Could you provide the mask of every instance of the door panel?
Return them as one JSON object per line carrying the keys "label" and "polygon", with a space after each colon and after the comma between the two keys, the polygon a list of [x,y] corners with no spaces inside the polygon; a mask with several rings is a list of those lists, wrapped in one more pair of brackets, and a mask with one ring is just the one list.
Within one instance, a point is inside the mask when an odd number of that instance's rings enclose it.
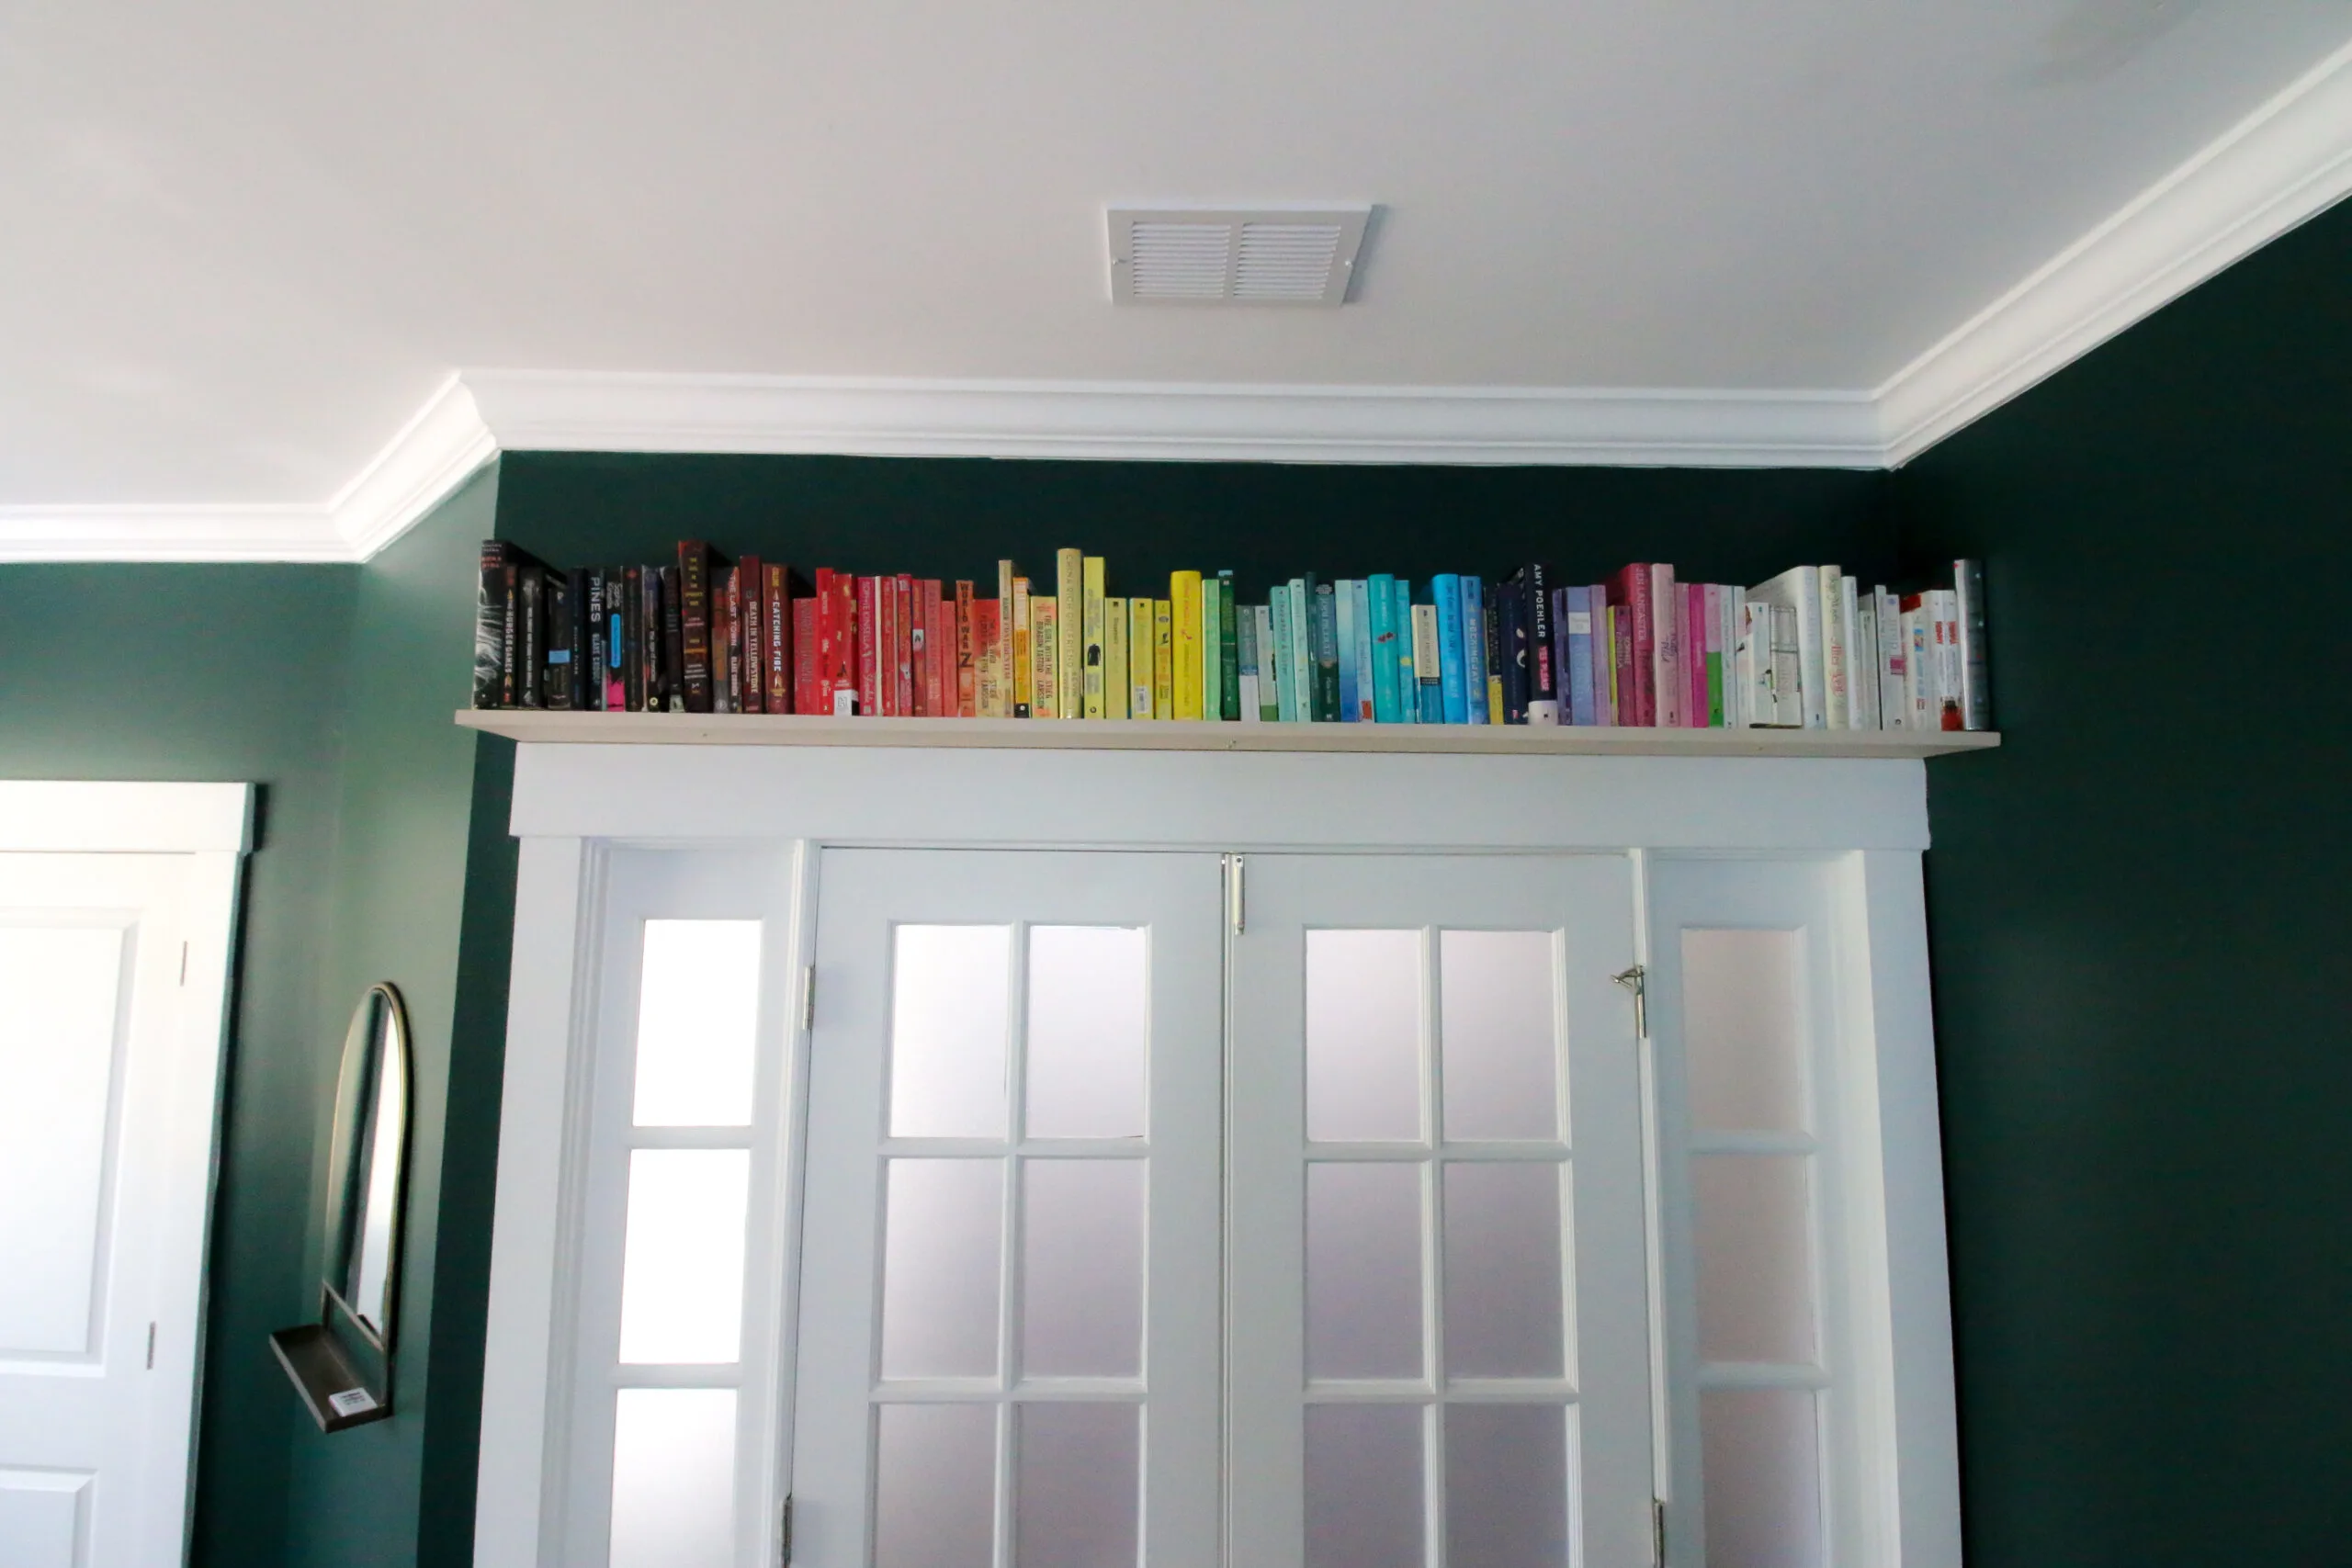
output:
{"label": "door panel", "polygon": [[[192,856],[0,854],[0,1556],[40,1568],[90,1568],[177,1561],[183,1544],[187,1427],[199,1279],[174,1263],[201,1256],[202,1200],[208,1183],[216,1055],[204,1052],[200,1082],[180,1040],[184,918]],[[173,1353],[157,1368],[158,1339]]]}
{"label": "door panel", "polygon": [[1229,1562],[1470,1568],[1647,1562],[1650,1550],[1651,1430],[1640,1076],[1630,1007],[1609,977],[1633,962],[1632,870],[1624,858],[1248,856],[1243,930],[1233,938],[1227,1146]]}
{"label": "door panel", "polygon": [[820,871],[794,1454],[794,1561],[824,1568],[974,1568],[1207,1563],[1216,1557],[1222,902],[1219,857],[1200,854],[825,851]]}

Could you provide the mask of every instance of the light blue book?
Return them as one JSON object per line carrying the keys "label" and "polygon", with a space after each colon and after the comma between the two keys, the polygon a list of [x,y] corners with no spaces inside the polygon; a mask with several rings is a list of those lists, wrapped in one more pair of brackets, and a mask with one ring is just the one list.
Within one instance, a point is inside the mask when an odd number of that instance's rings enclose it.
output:
{"label": "light blue book", "polygon": [[1366,581],[1370,668],[1373,673],[1374,722],[1384,723],[1399,721],[1394,577],[1385,573],[1374,575]]}
{"label": "light blue book", "polygon": [[1462,580],[1457,574],[1444,573],[1433,577],[1430,590],[1437,613],[1440,649],[1442,716],[1443,723],[1468,723],[1465,682]]}
{"label": "light blue book", "polygon": [[1291,672],[1295,721],[1313,722],[1314,664],[1312,625],[1306,581],[1303,577],[1292,579],[1286,586],[1293,630]]}
{"label": "light blue book", "polygon": [[1289,596],[1285,587],[1276,586],[1272,592],[1270,605],[1274,644],[1272,664],[1276,684],[1279,722],[1293,722],[1296,719],[1294,645],[1295,635]]}
{"label": "light blue book", "polygon": [[1408,579],[1396,579],[1392,585],[1394,598],[1393,626],[1395,640],[1395,672],[1396,682],[1396,719],[1402,723],[1419,723],[1419,695],[1415,662],[1411,590]]}
{"label": "light blue book", "polygon": [[1362,669],[1356,659],[1356,604],[1352,589],[1358,585],[1350,580],[1341,580],[1335,586],[1340,704],[1339,716],[1342,722],[1355,722],[1358,717],[1358,691]]}
{"label": "light blue book", "polygon": [[1356,687],[1356,701],[1346,716],[1359,722],[1375,722],[1376,716],[1375,666],[1374,653],[1369,585],[1366,580],[1351,580],[1347,586],[1353,602],[1353,641],[1355,666],[1359,673]]}
{"label": "light blue book", "polygon": [[1478,576],[1465,575],[1460,578],[1463,664],[1467,723],[1481,725],[1490,722],[1487,684],[1487,651],[1483,581]]}

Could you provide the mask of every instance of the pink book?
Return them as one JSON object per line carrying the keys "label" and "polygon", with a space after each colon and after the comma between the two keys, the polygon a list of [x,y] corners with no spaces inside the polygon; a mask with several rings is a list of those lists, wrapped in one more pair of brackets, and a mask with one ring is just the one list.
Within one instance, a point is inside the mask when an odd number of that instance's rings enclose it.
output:
{"label": "pink book", "polygon": [[1687,682],[1683,657],[1683,623],[1685,616],[1682,596],[1676,590],[1673,566],[1656,562],[1651,568],[1653,644],[1653,683],[1656,708],[1654,724],[1657,728],[1681,728],[1684,723],[1683,712],[1687,700]]}
{"label": "pink book", "polygon": [[1683,583],[1679,585],[1683,612],[1680,640],[1685,652],[1684,723],[1687,728],[1707,728],[1709,713],[1706,676],[1707,620],[1706,615],[1706,585],[1698,583]]}

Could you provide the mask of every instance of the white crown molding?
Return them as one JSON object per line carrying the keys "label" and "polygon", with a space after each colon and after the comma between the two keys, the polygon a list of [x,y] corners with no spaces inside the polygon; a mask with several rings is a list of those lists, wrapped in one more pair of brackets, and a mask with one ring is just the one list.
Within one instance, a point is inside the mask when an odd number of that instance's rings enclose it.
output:
{"label": "white crown molding", "polygon": [[2352,44],[2329,57],[1872,390],[1735,390],[1288,386],[909,379],[476,370],[452,375],[357,477],[322,505],[0,506],[0,560],[356,561],[369,559],[503,450],[1235,461],[1883,468],[1900,465],[2352,191]]}
{"label": "white crown molding", "polygon": [[1837,392],[1632,390],[951,380],[469,371],[462,378],[503,450],[534,450],[1379,463],[1876,467],[1881,446],[1866,395]]}
{"label": "white crown molding", "polygon": [[2352,44],[2334,53],[1896,373],[1875,394],[1889,466],[1897,466],[2063,367],[2257,248],[2321,212],[2352,191]]}

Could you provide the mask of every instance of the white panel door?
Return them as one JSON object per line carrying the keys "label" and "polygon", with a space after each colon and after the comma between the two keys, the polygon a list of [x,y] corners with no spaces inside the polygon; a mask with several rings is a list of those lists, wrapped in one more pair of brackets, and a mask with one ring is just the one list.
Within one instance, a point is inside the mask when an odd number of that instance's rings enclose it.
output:
{"label": "white panel door", "polygon": [[[203,1010],[189,1003],[187,902],[198,893],[217,893],[194,855],[0,853],[0,1562],[11,1568],[141,1568],[181,1562],[218,1064],[217,991],[201,983]],[[212,1037],[190,1036],[190,1013],[208,1011]]]}
{"label": "white panel door", "polygon": [[1318,1568],[1624,1568],[1650,1562],[1653,1472],[1640,1077],[1632,1010],[1610,977],[1634,962],[1631,865],[1621,857],[1250,856],[1247,858],[1242,931],[1234,940],[1228,1142],[1228,1563]]}
{"label": "white panel door", "polygon": [[820,865],[797,1355],[793,1562],[809,1568],[1102,1568],[1114,1564],[1191,1568],[1217,1559],[1219,1101],[1223,974],[1220,858],[1203,854],[825,851]]}

